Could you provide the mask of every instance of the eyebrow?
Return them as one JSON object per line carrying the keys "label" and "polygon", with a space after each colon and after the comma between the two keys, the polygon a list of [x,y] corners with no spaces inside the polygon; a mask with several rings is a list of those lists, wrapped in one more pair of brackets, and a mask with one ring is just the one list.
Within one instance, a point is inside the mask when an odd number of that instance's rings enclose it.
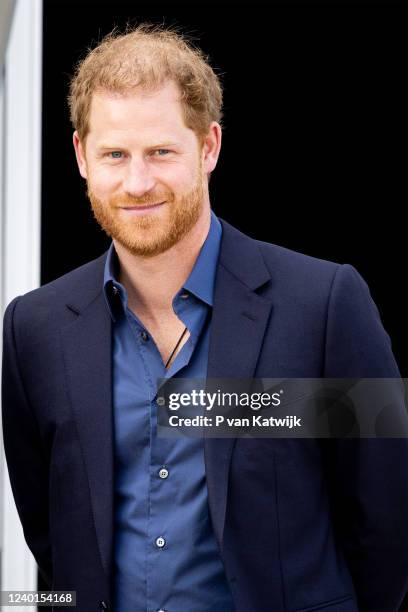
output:
{"label": "eyebrow", "polygon": [[[178,143],[173,141],[166,141],[168,142],[163,142],[159,143],[146,147],[148,149],[156,149],[168,147],[175,147],[182,146]],[[125,149],[128,147],[117,145],[118,146],[113,146],[106,143],[102,143],[102,144],[96,146],[97,150],[108,150]]]}

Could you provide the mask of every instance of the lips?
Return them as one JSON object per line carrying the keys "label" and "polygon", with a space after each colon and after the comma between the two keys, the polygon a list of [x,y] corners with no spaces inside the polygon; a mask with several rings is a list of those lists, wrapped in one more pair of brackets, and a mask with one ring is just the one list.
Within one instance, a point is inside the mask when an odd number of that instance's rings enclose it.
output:
{"label": "lips", "polygon": [[157,207],[163,204],[165,202],[160,202],[158,203],[145,205],[129,207],[119,207],[125,210],[146,210],[148,209]]}

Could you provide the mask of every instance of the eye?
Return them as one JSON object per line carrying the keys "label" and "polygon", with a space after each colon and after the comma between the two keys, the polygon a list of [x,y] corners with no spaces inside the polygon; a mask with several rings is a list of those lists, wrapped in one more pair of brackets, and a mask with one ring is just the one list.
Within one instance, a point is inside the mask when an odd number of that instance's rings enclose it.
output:
{"label": "eye", "polygon": [[114,159],[121,159],[121,156],[124,154],[120,151],[113,151],[107,154],[112,157]]}
{"label": "eye", "polygon": [[[165,155],[165,154],[170,153],[170,151],[166,149],[158,149],[153,152],[155,153],[161,153],[161,154],[157,156],[162,157]],[[163,154],[164,152],[164,155]]]}

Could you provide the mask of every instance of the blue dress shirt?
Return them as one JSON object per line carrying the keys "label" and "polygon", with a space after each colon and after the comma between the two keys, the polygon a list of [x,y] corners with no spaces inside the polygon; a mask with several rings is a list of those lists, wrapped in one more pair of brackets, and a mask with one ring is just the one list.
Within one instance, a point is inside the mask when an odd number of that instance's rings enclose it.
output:
{"label": "blue dress shirt", "polygon": [[113,394],[115,450],[115,493],[114,612],[229,612],[233,610],[233,603],[210,520],[205,472],[203,439],[166,439],[157,437],[157,379],[177,376],[206,379],[214,284],[222,230],[220,222],[212,211],[210,230],[186,282],[173,298],[173,310],[190,332],[190,336],[177,355],[169,369],[165,369],[160,353],[151,335],[127,305],[127,292],[118,280],[118,259],[112,242],[106,262],[104,277],[104,293],[113,321]]}

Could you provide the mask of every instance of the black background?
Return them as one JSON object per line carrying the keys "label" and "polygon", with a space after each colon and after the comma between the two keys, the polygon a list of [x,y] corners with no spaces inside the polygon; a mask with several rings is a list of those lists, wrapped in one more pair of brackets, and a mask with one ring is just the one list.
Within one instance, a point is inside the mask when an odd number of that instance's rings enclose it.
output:
{"label": "black background", "polygon": [[406,121],[406,3],[392,1],[256,2],[164,2],[45,0],[44,12],[42,284],[103,253],[110,241],[93,219],[85,193],[85,184],[76,167],[66,97],[69,79],[77,60],[115,26],[149,21],[181,26],[208,55],[223,80],[225,101],[222,151],[210,185],[211,204],[216,213],[249,235],[318,257],[354,265],[369,285],[391,339],[402,374],[408,376],[407,308]]}
{"label": "black background", "polygon": [[249,235],[321,258],[354,265],[368,282],[391,340],[403,376],[408,376],[407,334],[406,161],[406,9],[403,2],[329,2],[161,2],[136,2],[68,1],[46,0],[44,10],[43,184],[42,235],[42,284],[102,253],[110,242],[94,221],[75,162],[66,98],[69,77],[77,60],[115,26],[147,20],[180,26],[208,53],[223,82],[225,95],[223,143],[220,158],[211,180],[211,202],[216,213]]}
{"label": "black background", "polygon": [[110,241],[93,219],[85,193],[85,184],[76,167],[66,100],[69,78],[77,61],[113,27],[148,21],[180,26],[208,55],[223,80],[225,104],[222,151],[210,184],[211,205],[217,214],[249,235],[317,257],[354,265],[369,285],[389,335],[403,376],[408,376],[407,308],[406,119],[407,10],[404,2],[388,1],[247,2],[164,2],[44,0],[42,243],[42,284],[103,253]]}

